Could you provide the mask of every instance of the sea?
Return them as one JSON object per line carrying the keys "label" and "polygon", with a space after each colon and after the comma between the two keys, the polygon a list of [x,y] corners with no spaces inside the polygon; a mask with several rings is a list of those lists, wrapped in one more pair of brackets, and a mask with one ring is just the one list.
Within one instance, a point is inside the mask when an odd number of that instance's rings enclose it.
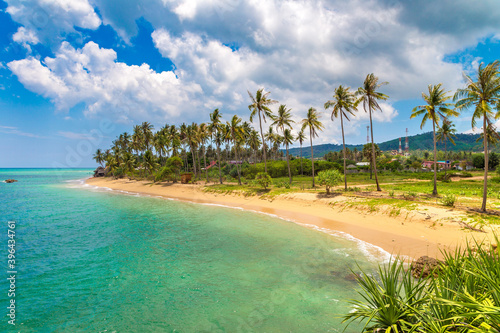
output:
{"label": "sea", "polygon": [[[349,300],[360,298],[353,274],[375,272],[377,265],[388,259],[388,253],[346,235],[330,230],[314,230],[274,216],[217,205],[206,205],[118,191],[87,185],[83,181],[92,175],[92,169],[0,169],[0,256],[3,268],[0,286],[0,332],[17,332],[343,332],[342,316],[352,310]],[[363,325],[354,323],[344,332],[361,332]],[[19,181],[9,184],[2,181],[10,177]]]}

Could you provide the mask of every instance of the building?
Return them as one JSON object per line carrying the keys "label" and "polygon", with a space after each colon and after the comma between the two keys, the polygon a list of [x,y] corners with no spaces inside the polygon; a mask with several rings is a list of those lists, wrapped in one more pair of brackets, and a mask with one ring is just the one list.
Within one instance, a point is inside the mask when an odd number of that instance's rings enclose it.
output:
{"label": "building", "polygon": [[[437,165],[438,169],[449,169],[451,168],[451,164],[449,160],[447,161],[437,161]],[[425,161],[422,163],[422,167],[424,168],[433,169],[434,161]]]}

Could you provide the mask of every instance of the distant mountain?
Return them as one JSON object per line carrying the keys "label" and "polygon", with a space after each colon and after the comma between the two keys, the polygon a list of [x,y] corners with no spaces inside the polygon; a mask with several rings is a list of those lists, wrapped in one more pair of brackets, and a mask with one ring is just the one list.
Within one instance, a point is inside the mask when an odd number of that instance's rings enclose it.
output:
{"label": "distant mountain", "polygon": [[[478,152],[482,151],[482,141],[476,142],[480,134],[456,134],[456,138],[454,140],[456,145],[451,144],[448,140],[447,145],[447,151],[467,151]],[[408,137],[410,151],[415,150],[433,150],[433,137],[432,132],[426,132],[428,133],[419,134]],[[320,145],[313,145],[315,157],[321,157],[330,151],[334,152],[342,150],[342,144],[322,144]],[[392,140],[384,142],[378,144],[382,151],[399,150],[399,138],[397,138]],[[309,158],[311,155],[310,146],[303,146],[302,151],[304,157]],[[297,156],[300,154],[300,148],[289,148],[290,154]],[[352,150],[356,147],[358,151],[363,149],[363,145],[350,145],[348,144],[345,146]],[[437,142],[437,150],[444,150],[444,143]],[[403,136],[401,140],[403,151],[405,146],[405,138]]]}

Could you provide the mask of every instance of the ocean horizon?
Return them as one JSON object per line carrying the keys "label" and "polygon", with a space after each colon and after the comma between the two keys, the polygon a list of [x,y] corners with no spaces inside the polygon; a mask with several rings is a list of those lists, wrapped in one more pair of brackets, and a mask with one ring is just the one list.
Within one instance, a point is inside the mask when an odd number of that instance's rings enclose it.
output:
{"label": "ocean horizon", "polygon": [[[357,298],[354,272],[375,270],[379,262],[386,260],[388,254],[367,249],[370,245],[341,234],[326,230],[313,230],[274,216],[217,205],[192,203],[95,187],[84,183],[84,179],[92,175],[93,169],[0,168],[0,180],[17,179],[18,183],[0,183],[0,197],[2,217],[1,243],[7,245],[8,221],[15,222],[16,260],[16,307],[15,330],[23,332],[39,331],[48,332],[126,331],[145,332],[169,331],[188,332],[340,332],[345,328],[340,318],[350,310],[347,300]],[[8,295],[4,291],[0,299],[7,315]],[[351,325],[346,332],[359,332],[363,326]],[[8,290],[8,281],[4,280],[4,290]],[[4,319],[3,328],[11,326]]]}

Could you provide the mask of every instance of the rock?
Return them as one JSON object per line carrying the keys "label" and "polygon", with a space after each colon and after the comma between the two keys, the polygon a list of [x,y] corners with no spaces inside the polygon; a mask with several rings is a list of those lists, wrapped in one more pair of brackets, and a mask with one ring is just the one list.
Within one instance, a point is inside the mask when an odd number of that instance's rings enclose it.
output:
{"label": "rock", "polygon": [[101,166],[99,166],[99,168],[98,166],[94,172],[94,177],[104,177],[106,174],[106,169]]}
{"label": "rock", "polygon": [[13,179],[8,179],[4,181],[6,182],[4,183],[10,183],[19,182],[17,180]]}
{"label": "rock", "polygon": [[441,268],[442,262],[434,258],[426,256],[422,256],[415,261],[413,261],[411,265],[411,269],[412,275],[416,278],[424,278],[432,274],[435,276],[437,275],[437,271]]}

